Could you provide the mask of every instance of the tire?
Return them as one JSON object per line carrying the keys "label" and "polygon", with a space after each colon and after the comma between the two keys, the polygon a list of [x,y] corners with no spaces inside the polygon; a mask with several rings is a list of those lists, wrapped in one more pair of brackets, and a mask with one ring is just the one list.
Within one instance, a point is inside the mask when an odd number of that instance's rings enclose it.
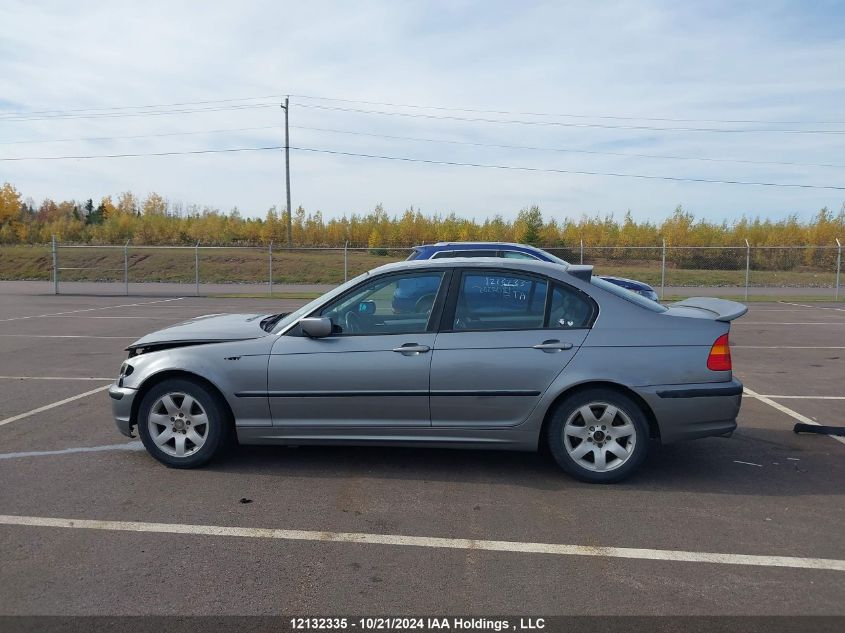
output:
{"label": "tire", "polygon": [[220,396],[198,382],[186,379],[170,379],[153,386],[142,399],[138,413],[138,424],[139,436],[148,452],[161,463],[173,468],[195,468],[205,464],[221,451],[228,441],[232,425],[229,413]]}
{"label": "tire", "polygon": [[641,408],[630,398],[613,390],[601,388],[592,388],[577,393],[560,403],[552,415],[547,434],[548,446],[555,460],[562,469],[581,481],[592,483],[615,483],[627,478],[641,465],[648,451],[649,433],[646,417]]}

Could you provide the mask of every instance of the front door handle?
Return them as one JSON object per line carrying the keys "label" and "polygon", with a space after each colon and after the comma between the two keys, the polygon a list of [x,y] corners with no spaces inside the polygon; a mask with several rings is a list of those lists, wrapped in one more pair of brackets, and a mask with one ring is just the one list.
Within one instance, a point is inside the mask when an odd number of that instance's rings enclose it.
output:
{"label": "front door handle", "polygon": [[413,355],[417,355],[421,353],[425,353],[430,351],[430,347],[426,345],[421,345],[414,343],[406,343],[399,347],[393,348],[393,352],[401,353],[407,356]]}
{"label": "front door handle", "polygon": [[532,346],[535,349],[541,350],[547,353],[559,352],[564,350],[568,350],[572,348],[574,344],[567,342],[562,342],[558,340],[547,340],[539,344]]}

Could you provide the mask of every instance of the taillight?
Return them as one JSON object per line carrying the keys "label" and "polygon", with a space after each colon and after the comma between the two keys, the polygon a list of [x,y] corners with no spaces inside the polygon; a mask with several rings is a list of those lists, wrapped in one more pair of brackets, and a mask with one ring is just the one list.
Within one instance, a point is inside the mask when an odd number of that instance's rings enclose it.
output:
{"label": "taillight", "polygon": [[732,364],[731,357],[728,334],[724,334],[716,339],[711,348],[707,361],[707,368],[714,371],[728,371],[732,370]]}

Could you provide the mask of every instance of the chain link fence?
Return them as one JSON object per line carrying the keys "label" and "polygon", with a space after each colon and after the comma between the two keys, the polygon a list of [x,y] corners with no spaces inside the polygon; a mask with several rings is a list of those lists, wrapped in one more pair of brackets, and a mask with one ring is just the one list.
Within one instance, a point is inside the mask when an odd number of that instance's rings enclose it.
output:
{"label": "chain link fence", "polygon": [[160,291],[178,294],[192,293],[199,295],[210,286],[219,286],[235,292],[239,291],[271,293],[278,291],[280,286],[319,290],[326,286],[334,286],[377,266],[406,259],[413,249],[388,247],[364,248],[342,247],[312,247],[290,248],[273,246],[195,246],[99,245],[60,244],[54,241],[51,245],[52,268],[51,273],[55,294],[61,294],[63,289],[91,291],[93,284],[102,285],[104,292],[128,294],[140,284],[156,284]]}
{"label": "chain link fence", "polygon": [[[316,290],[335,285],[374,267],[407,258],[412,249],[389,247],[326,247],[290,248],[274,246],[192,246],[80,245],[60,244],[54,241],[51,246],[52,265],[51,272],[55,293],[59,294],[63,285],[81,282],[106,284],[113,292],[130,293],[133,284],[159,284],[162,290],[170,287],[178,294],[197,293],[211,285],[229,285],[233,288],[248,286],[250,291],[270,293],[282,286],[312,287]],[[749,293],[766,294],[766,289],[777,289],[781,295],[794,288],[796,296],[812,289],[812,294],[840,299],[842,247],[837,239],[837,245],[782,247],[744,245],[732,247],[644,246],[604,246],[546,247],[547,251],[569,262],[593,265],[598,274],[630,278],[651,284],[663,298],[708,289],[708,294],[722,294],[748,297]]]}

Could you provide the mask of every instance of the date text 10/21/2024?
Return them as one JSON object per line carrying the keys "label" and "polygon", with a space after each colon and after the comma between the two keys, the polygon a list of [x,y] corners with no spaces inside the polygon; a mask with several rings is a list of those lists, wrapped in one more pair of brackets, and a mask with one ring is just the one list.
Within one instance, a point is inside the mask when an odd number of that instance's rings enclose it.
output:
{"label": "date text 10/21/2024", "polygon": [[502,631],[511,630],[530,631],[544,630],[546,622],[544,618],[533,618],[521,617],[514,620],[484,618],[480,617],[360,617],[356,618],[338,617],[293,617],[289,622],[292,630],[298,631],[333,630],[388,631],[434,631],[446,630],[469,631]]}

